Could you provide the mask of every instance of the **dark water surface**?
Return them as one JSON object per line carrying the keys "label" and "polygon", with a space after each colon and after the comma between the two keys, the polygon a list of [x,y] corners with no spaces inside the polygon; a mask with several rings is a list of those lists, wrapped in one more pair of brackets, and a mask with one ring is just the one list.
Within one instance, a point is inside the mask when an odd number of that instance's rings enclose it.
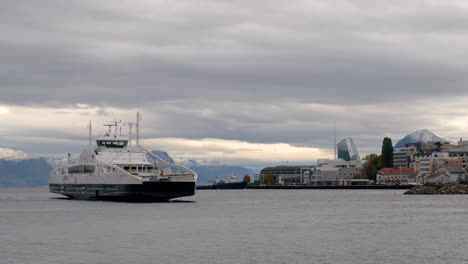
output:
{"label": "dark water surface", "polygon": [[0,189],[0,263],[229,263],[448,263],[468,263],[468,195],[422,196],[405,196],[399,190],[199,190],[195,196],[168,203],[126,203],[56,199],[61,196],[48,193],[44,188],[30,189]]}

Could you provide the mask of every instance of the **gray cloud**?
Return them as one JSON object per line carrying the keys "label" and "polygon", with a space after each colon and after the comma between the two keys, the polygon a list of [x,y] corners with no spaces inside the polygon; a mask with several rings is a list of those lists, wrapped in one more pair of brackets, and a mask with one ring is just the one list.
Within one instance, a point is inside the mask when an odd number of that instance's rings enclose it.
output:
{"label": "gray cloud", "polygon": [[[201,4],[171,3],[148,5],[141,4],[116,6],[105,2],[85,2],[63,5],[56,1],[46,1],[33,6],[10,2],[4,6],[1,48],[2,58],[2,86],[7,92],[2,101],[6,103],[46,103],[85,102],[120,106],[141,104],[141,101],[180,98],[192,98],[244,100],[254,97],[261,97],[272,100],[282,98],[299,98],[321,102],[344,102],[336,94],[343,95],[348,103],[358,103],[369,97],[375,100],[397,97],[401,93],[420,96],[422,90],[428,95],[444,86],[446,94],[466,94],[466,66],[459,56],[466,40],[456,38],[467,22],[465,10],[449,4],[420,10],[416,2],[402,3],[398,6],[378,7],[363,1],[345,1],[340,4],[312,2],[305,2],[295,8],[285,4],[262,2],[250,7],[243,2],[223,3],[207,1]],[[139,93],[146,95],[139,100],[122,100]]]}
{"label": "gray cloud", "polygon": [[[331,145],[332,120],[337,120],[340,136],[353,136],[365,151],[377,151],[383,134],[398,137],[422,127],[444,130],[444,125],[435,120],[454,116],[448,112],[457,110],[455,99],[468,96],[467,63],[465,47],[468,43],[464,33],[468,23],[468,7],[462,2],[393,1],[388,3],[354,0],[334,2],[300,1],[294,4],[278,1],[203,1],[147,2],[83,1],[68,3],[50,0],[34,3],[23,1],[3,1],[0,5],[0,104],[60,108],[84,104],[98,107],[96,116],[112,116],[107,107],[142,110],[147,118],[145,132],[152,137],[215,138],[243,140],[262,143],[279,142],[325,148]],[[426,110],[438,102],[445,102],[440,111]],[[451,127],[452,131],[463,132],[461,128]],[[467,115],[466,110],[454,114]],[[449,136],[457,136],[447,129]]]}

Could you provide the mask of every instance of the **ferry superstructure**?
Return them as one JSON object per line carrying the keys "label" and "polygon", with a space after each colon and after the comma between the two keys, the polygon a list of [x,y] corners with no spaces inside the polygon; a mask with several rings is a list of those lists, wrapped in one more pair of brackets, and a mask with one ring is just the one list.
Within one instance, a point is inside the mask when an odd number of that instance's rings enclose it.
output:
{"label": "ferry superstructure", "polygon": [[49,176],[49,192],[61,194],[73,199],[133,201],[167,201],[174,198],[194,195],[198,175],[193,171],[185,167],[167,162],[156,155],[148,151],[139,144],[139,118],[137,113],[137,142],[135,146],[131,146],[131,125],[130,128],[129,137],[122,136],[118,129],[118,122],[108,125],[108,130],[104,136],[95,139],[96,146],[92,147],[91,138],[92,131],[90,122],[90,148],[82,152],[77,158],[73,158],[69,155],[67,163],[51,172]]}

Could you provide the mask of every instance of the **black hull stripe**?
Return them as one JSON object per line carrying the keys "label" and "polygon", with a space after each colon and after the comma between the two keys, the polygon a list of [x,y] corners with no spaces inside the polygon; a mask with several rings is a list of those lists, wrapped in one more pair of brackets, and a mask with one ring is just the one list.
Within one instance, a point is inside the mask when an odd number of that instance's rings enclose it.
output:
{"label": "black hull stripe", "polygon": [[195,194],[195,182],[145,182],[142,184],[49,184],[50,192],[61,194],[74,199],[84,199],[88,200],[92,199],[107,200],[167,200],[179,197],[190,196]]}

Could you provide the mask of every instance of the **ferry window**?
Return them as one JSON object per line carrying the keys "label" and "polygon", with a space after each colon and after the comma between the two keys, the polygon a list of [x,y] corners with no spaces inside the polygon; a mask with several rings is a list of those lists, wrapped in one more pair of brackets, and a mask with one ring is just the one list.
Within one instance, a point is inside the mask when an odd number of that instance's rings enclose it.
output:
{"label": "ferry window", "polygon": [[102,140],[98,140],[97,143],[99,147],[114,148],[123,148],[127,146],[128,142],[127,140],[108,140],[106,141]]}
{"label": "ferry window", "polygon": [[73,166],[68,168],[68,172],[71,174],[83,173],[83,166]]}
{"label": "ferry window", "polygon": [[95,166],[85,165],[80,165],[76,166],[73,166],[68,168],[68,172],[71,174],[86,173],[94,173],[95,169]]}
{"label": "ferry window", "polygon": [[85,165],[83,169],[84,173],[94,173],[95,170],[95,166]]}

